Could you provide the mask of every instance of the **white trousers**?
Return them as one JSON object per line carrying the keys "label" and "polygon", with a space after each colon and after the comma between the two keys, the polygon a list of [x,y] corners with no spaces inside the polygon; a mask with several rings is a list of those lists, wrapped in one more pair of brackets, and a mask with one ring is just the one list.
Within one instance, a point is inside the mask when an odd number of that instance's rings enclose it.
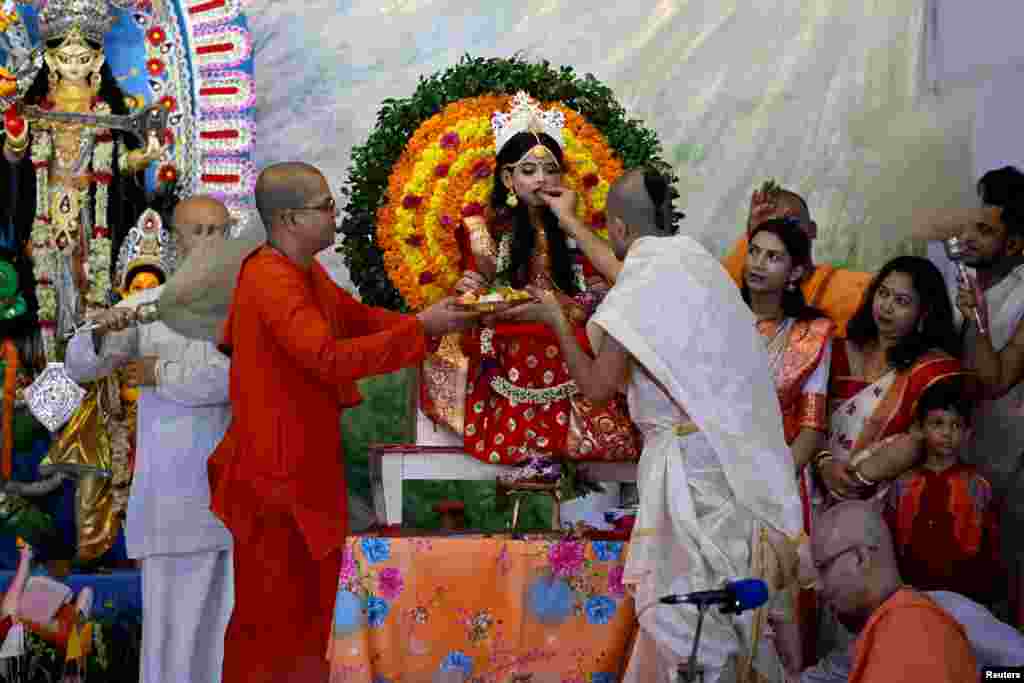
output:
{"label": "white trousers", "polygon": [[184,554],[148,556],[142,559],[143,624],[140,683],[219,683],[222,677],[225,633],[234,605],[234,579],[232,553],[227,549]]}

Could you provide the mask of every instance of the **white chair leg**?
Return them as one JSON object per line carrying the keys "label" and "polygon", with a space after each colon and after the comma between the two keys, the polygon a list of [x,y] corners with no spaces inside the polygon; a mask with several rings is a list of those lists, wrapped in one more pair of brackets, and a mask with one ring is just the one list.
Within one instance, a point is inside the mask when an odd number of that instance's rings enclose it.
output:
{"label": "white chair leg", "polygon": [[403,456],[381,457],[381,473],[383,481],[383,487],[384,517],[387,525],[401,525],[403,514],[403,502],[402,497],[403,483]]}

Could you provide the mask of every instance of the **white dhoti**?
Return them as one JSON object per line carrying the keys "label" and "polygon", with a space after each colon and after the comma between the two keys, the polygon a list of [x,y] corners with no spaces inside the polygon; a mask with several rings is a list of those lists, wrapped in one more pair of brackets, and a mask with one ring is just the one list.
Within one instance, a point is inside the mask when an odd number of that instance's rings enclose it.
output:
{"label": "white dhoti", "polygon": [[232,554],[229,549],[182,554],[149,556],[142,560],[142,582],[144,610],[140,683],[203,683],[220,681],[222,672],[225,634],[234,604]]}
{"label": "white dhoti", "polygon": [[[605,334],[615,338],[634,360],[627,390],[630,414],[646,436],[638,474],[640,509],[631,540],[624,581],[634,587],[640,629],[625,678],[626,683],[674,682],[675,668],[689,656],[699,615],[693,606],[660,606],[658,597],[722,587],[728,581],[752,577],[763,578],[778,598],[785,599],[784,580],[795,581],[795,544],[803,529],[793,461],[783,435],[781,414],[768,354],[755,328],[755,319],[726,273],[704,248],[688,237],[642,237],[631,245],[616,283],[587,325],[592,347],[600,350]],[[733,618],[720,615],[716,609],[705,614],[699,653],[705,683],[783,681],[783,670],[772,642],[764,637],[766,610]]]}
{"label": "white dhoti", "polygon": [[[676,681],[677,666],[687,660],[696,632],[698,612],[694,605],[658,605],[658,599],[668,595],[721,588],[725,582],[756,575],[753,552],[763,526],[750,513],[737,505],[711,444],[701,433],[679,434],[672,426],[642,426],[646,443],[639,465],[638,482],[641,504],[625,568],[624,583],[634,587],[638,613],[639,631],[624,682]],[[734,681],[750,656],[755,655],[754,666],[763,680],[783,681],[783,669],[773,644],[762,637],[754,653],[750,645],[755,641],[753,612],[731,618],[712,608],[705,613],[697,662],[705,669],[704,683]]]}

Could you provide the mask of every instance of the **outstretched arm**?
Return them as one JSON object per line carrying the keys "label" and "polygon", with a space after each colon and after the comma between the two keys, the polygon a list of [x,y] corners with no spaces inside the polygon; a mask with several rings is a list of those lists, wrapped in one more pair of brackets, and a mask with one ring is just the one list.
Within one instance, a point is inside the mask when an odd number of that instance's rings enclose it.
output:
{"label": "outstretched arm", "polygon": [[20,599],[25,589],[30,572],[33,553],[32,548],[23,542],[20,549],[20,557],[17,571],[0,604],[0,618],[9,616],[14,618],[18,611]]}
{"label": "outstretched arm", "polygon": [[499,318],[546,323],[555,333],[571,376],[586,399],[598,405],[606,404],[621,390],[627,381],[631,358],[627,350],[609,334],[605,336],[593,359],[584,352],[576,338],[574,328],[566,318],[556,297],[551,292],[529,288],[539,302],[518,307],[500,315]]}

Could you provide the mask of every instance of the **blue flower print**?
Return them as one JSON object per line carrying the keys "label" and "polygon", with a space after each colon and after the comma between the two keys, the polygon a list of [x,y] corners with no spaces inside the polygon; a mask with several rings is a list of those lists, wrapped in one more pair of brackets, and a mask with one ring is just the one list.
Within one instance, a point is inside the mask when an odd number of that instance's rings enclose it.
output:
{"label": "blue flower print", "polygon": [[382,599],[372,595],[368,600],[366,606],[367,620],[370,626],[376,628],[382,626],[390,610],[388,603]]}
{"label": "blue flower print", "polygon": [[566,581],[561,578],[544,576],[535,580],[527,589],[527,603],[529,611],[540,623],[550,625],[559,625],[565,622],[573,613],[574,605],[572,590]]}
{"label": "blue flower print", "polygon": [[373,564],[385,561],[390,558],[390,543],[387,539],[368,537],[361,540],[361,546],[365,557],[369,563]]}
{"label": "blue flower print", "polygon": [[606,625],[610,622],[616,611],[616,603],[611,599],[605,596],[596,596],[587,600],[585,604],[585,610],[588,622],[595,625]]}
{"label": "blue flower print", "polygon": [[346,636],[356,632],[363,626],[362,611],[362,604],[358,597],[349,591],[339,590],[336,596],[336,603],[334,613],[334,631],[337,636]]}
{"label": "blue flower print", "polygon": [[373,678],[372,683],[392,683],[391,680],[380,675],[378,675]]}
{"label": "blue flower print", "polygon": [[591,683],[618,683],[618,678],[615,674],[602,672],[600,672],[591,674]]}
{"label": "blue flower print", "polygon": [[461,671],[463,675],[468,677],[473,671],[473,665],[472,658],[460,651],[451,651],[442,663],[441,668],[441,672],[448,672]]}
{"label": "blue flower print", "polygon": [[595,555],[598,560],[604,562],[618,562],[622,554],[624,544],[622,542],[596,541],[592,543]]}

